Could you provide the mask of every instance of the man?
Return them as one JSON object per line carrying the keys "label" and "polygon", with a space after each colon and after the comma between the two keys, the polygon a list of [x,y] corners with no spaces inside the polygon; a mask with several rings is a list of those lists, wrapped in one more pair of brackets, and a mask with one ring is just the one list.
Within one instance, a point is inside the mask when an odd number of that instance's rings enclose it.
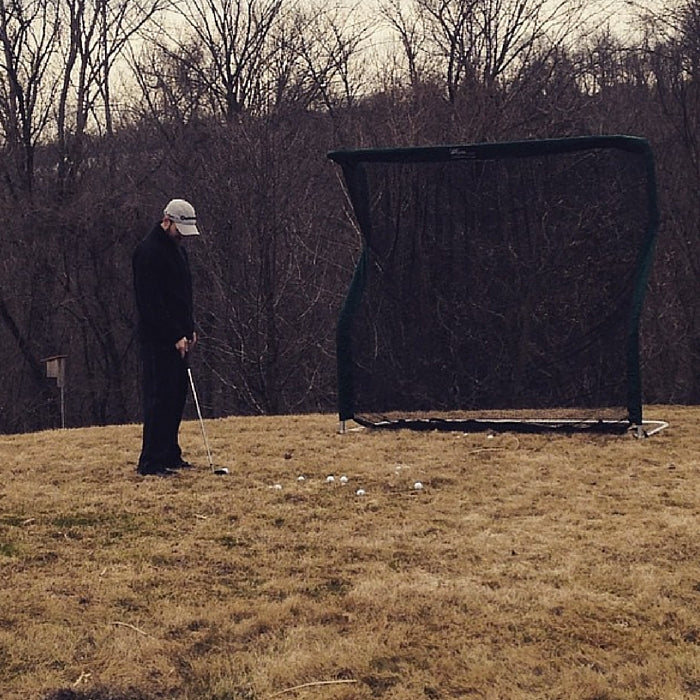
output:
{"label": "man", "polygon": [[172,199],[165,208],[162,219],[135,249],[132,262],[143,377],[143,444],[137,468],[138,474],[163,476],[175,474],[176,469],[190,466],[182,457],[178,436],[187,393],[187,355],[197,342],[193,316],[193,295],[191,274],[187,254],[181,243],[184,238],[199,235],[194,207],[184,199]]}

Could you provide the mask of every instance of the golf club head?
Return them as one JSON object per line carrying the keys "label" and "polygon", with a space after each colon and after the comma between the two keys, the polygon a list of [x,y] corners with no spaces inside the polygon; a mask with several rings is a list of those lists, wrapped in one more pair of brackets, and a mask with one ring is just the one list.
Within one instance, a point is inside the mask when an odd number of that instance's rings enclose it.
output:
{"label": "golf club head", "polygon": [[226,475],[230,474],[228,469],[224,467],[225,468],[217,468],[212,471],[216,475]]}

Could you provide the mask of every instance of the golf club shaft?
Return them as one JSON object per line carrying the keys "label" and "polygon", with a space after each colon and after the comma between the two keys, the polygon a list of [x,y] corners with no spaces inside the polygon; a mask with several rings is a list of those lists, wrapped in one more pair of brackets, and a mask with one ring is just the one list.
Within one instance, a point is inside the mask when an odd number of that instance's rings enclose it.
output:
{"label": "golf club shaft", "polygon": [[207,436],[201,411],[195,386],[191,369],[188,365],[187,367],[187,371],[189,379],[190,385],[196,408],[206,449],[210,469],[213,471],[213,462]]}

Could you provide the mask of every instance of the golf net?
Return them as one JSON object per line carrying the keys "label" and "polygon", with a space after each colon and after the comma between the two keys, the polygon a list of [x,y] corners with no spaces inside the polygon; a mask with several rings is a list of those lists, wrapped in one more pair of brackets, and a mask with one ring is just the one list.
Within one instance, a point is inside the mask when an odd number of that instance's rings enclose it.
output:
{"label": "golf net", "polygon": [[335,151],[328,156],[341,166],[363,246],[337,327],[338,398],[340,420],[374,426],[476,430],[505,427],[511,430],[591,429],[618,432],[643,423],[639,356],[639,322],[658,220],[653,156],[646,140],[632,136],[604,136],[418,148]]}

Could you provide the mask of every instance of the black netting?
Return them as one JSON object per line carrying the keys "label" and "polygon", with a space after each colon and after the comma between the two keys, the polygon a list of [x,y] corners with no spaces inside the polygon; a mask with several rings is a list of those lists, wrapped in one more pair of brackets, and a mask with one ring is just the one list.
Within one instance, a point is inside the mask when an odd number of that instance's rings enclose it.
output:
{"label": "black netting", "polygon": [[353,416],[369,418],[419,416],[426,418],[464,411],[494,411],[493,415],[557,409],[557,417],[623,419],[639,412],[639,381],[636,353],[636,312],[653,221],[647,150],[584,148],[575,151],[480,159],[426,160],[424,148],[420,162],[392,158],[388,163],[357,151],[350,165],[341,159],[365,241],[364,260],[351,306],[345,310],[338,341],[340,369],[341,419],[346,398]]}

